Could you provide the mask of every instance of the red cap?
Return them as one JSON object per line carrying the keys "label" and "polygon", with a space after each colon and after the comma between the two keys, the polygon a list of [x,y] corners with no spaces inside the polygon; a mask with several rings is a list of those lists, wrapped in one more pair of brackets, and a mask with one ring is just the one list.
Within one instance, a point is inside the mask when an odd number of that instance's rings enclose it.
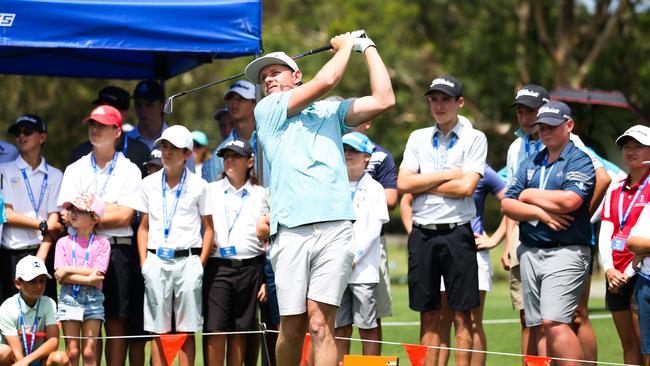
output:
{"label": "red cap", "polygon": [[100,105],[92,110],[90,116],[86,117],[83,122],[85,125],[89,120],[93,120],[99,123],[106,125],[112,125],[116,126],[121,129],[123,124],[121,113],[115,108],[111,106],[107,105]]}

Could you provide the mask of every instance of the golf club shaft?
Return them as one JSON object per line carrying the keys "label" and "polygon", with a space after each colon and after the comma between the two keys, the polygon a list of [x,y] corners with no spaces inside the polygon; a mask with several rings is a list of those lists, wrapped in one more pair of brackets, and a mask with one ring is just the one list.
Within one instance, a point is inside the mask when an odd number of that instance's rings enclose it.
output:
{"label": "golf club shaft", "polygon": [[[244,73],[240,73],[217,81],[206,84],[190,89],[181,92],[172,96],[171,98],[174,98],[188,94],[228,81],[239,78],[245,75]],[[332,49],[332,45],[327,45],[322,47],[310,50],[293,57],[291,59],[298,59],[310,55],[322,52],[328,50]]]}

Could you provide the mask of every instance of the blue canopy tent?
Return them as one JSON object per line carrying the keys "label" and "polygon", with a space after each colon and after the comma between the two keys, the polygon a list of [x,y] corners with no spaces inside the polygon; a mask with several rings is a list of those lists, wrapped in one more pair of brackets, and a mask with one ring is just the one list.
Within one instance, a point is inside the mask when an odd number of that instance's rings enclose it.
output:
{"label": "blue canopy tent", "polygon": [[261,0],[14,0],[1,0],[0,5],[0,74],[11,74],[124,79],[166,79],[218,58],[228,58],[261,53]]}

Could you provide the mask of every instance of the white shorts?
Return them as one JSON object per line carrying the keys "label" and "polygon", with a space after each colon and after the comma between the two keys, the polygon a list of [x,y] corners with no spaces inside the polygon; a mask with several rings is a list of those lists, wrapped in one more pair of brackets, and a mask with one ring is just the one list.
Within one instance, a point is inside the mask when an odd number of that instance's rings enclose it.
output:
{"label": "white shorts", "polygon": [[335,326],[337,328],[353,324],[362,329],[373,329],[378,326],[377,319],[376,305],[377,293],[377,284],[348,284],[342,298],[341,305],[337,311]]}
{"label": "white shorts", "polygon": [[175,319],[175,329],[179,332],[194,332],[202,330],[202,288],[203,268],[198,255],[191,255],[187,257],[170,260],[164,260],[149,252],[141,269],[145,284],[144,315],[144,330],[159,334],[171,332],[172,311],[173,307]]}
{"label": "white shorts", "polygon": [[290,228],[280,227],[270,249],[270,257],[275,275],[279,311],[281,316],[304,314],[307,310],[307,299],[336,306],[339,306],[350,276],[354,254],[354,234],[352,225],[350,221],[330,221]]}
{"label": "white shorts", "polygon": [[[477,251],[478,275],[478,285],[479,291],[484,291],[489,292],[492,288],[492,280],[493,272],[491,263],[490,258],[490,251],[488,250]],[[445,291],[444,282],[441,275],[440,287],[440,291]]]}

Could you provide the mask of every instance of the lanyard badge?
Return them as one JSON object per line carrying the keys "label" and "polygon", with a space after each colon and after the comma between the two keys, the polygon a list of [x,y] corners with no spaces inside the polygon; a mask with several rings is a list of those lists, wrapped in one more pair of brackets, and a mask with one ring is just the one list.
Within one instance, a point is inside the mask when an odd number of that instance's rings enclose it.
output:
{"label": "lanyard badge", "polygon": [[228,227],[227,234],[227,247],[220,247],[219,249],[221,257],[231,257],[237,255],[236,248],[235,246],[230,245],[230,239],[231,233],[241,213],[248,195],[248,191],[245,189],[243,189],[241,197],[241,203],[235,215],[234,219],[230,223],[230,211],[228,205],[228,193],[224,192],[227,198],[224,201],[224,208],[226,223]]}
{"label": "lanyard badge", "polygon": [[[92,244],[94,239],[94,233],[90,235],[88,242],[88,246],[84,255],[84,260],[82,268],[87,268]],[[76,258],[77,260],[76,253],[77,246],[76,237],[76,233],[72,237],[72,266],[76,268]],[[76,300],[79,294],[80,290],[80,284],[75,284],[72,288],[72,297]]]}
{"label": "lanyard badge", "polygon": [[621,190],[619,194],[618,206],[619,224],[619,232],[612,237],[612,242],[611,244],[612,250],[621,251],[625,250],[625,245],[629,235],[623,234],[624,228],[628,220],[632,210],[640,196],[641,193],[644,189],[650,179],[650,175],[648,175],[639,187],[634,195],[625,211],[623,211],[623,203],[625,195],[623,191],[625,187],[621,187]]}
{"label": "lanyard badge", "polygon": [[[34,210],[36,216],[38,217],[38,213],[44,198],[48,182],[48,173],[46,172],[43,178],[39,195],[39,199],[37,203],[28,177],[25,168],[20,169],[23,179],[25,183],[29,199]],[[45,166],[47,172],[47,164]]]}
{"label": "lanyard badge", "polygon": [[549,179],[551,177],[551,173],[555,165],[552,165],[548,172],[548,175],[546,175],[546,170],[548,163],[548,155],[545,155],[542,162],[542,167],[540,171],[539,185],[539,189],[544,191],[546,187]]}
{"label": "lanyard badge", "polygon": [[38,299],[36,307],[36,311],[33,325],[31,331],[31,339],[28,345],[27,338],[27,331],[25,321],[20,303],[18,296],[16,299],[19,312],[19,322],[21,330],[21,338],[25,355],[31,354],[34,348],[35,342],[37,336],[38,318],[39,320],[38,314],[40,306],[40,298]]}
{"label": "lanyard badge", "polygon": [[94,154],[95,153],[91,154],[91,164],[93,169],[95,180],[95,194],[100,197],[103,197],[108,183],[113,172],[115,167],[118,154],[115,151],[113,157],[109,166],[108,175],[102,187],[101,192],[98,188],[98,179],[99,181],[98,173],[98,169],[96,161]]}
{"label": "lanyard badge", "polygon": [[[175,195],[175,199],[172,205],[171,213],[168,214],[167,209],[167,191],[166,174],[164,170],[163,171],[161,180],[163,205],[163,225],[164,243],[167,244],[168,239],[171,227],[172,220],[176,212],[179,200],[182,193],[186,178],[186,170],[184,169]],[[161,259],[170,260],[174,259],[175,255],[175,249],[168,247],[159,247],[156,252],[157,256],[161,258]]]}
{"label": "lanyard badge", "polygon": [[433,140],[433,147],[435,151],[434,160],[434,165],[437,172],[443,171],[445,166],[447,162],[449,151],[454,147],[457,142],[458,138],[456,134],[452,133],[449,143],[442,158],[440,158],[439,145],[439,131],[434,133]]}

